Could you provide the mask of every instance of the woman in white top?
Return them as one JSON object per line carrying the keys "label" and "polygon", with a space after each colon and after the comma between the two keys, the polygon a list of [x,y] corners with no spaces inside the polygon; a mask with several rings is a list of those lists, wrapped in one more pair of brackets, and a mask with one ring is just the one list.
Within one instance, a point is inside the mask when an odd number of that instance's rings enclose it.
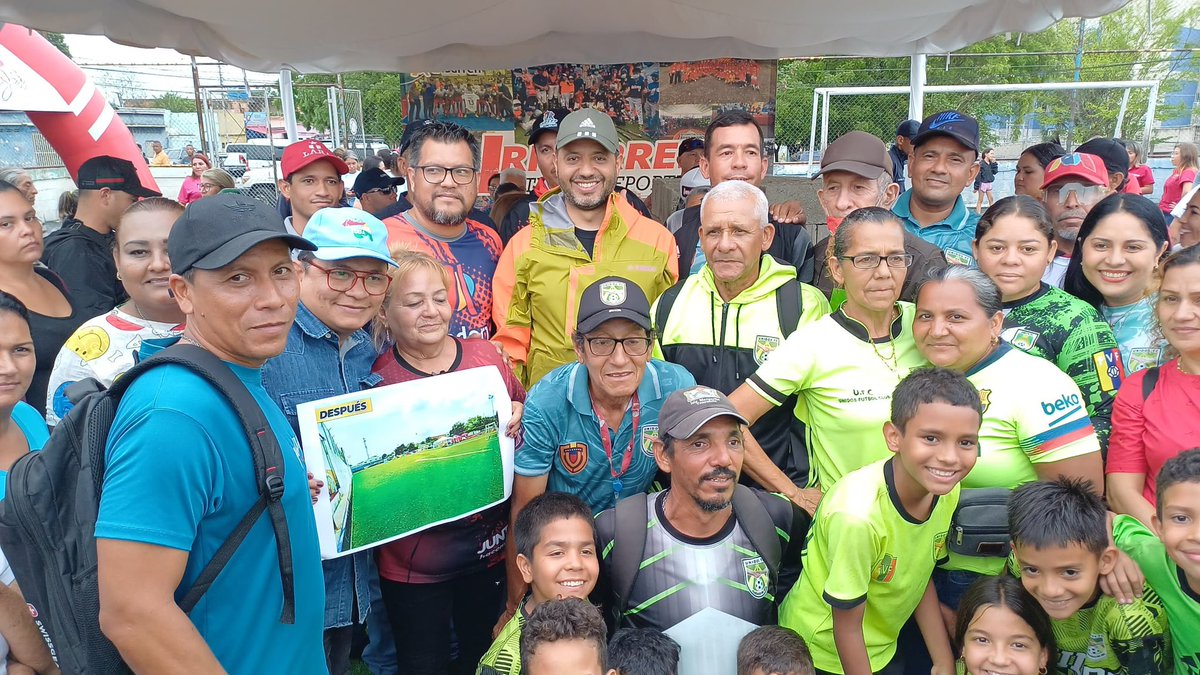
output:
{"label": "woman in white top", "polygon": [[184,316],[168,290],[167,282],[171,272],[166,242],[172,226],[184,209],[178,202],[158,196],[135,203],[123,215],[115,235],[114,254],[118,275],[129,297],[125,303],[106,313],[86,321],[67,340],[56,359],[49,379],[46,416],[48,425],[54,426],[73,406],[65,391],[71,384],[91,377],[106,387],[136,363],[136,355],[144,339],[175,337],[183,330]]}

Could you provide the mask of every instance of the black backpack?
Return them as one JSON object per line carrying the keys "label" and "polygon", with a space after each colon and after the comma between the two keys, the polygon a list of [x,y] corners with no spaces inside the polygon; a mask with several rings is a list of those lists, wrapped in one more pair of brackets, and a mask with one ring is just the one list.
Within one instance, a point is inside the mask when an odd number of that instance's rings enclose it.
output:
{"label": "black backpack", "polygon": [[[638,494],[619,500],[614,510],[614,526],[612,558],[609,570],[612,591],[615,598],[611,611],[614,629],[622,627],[626,619],[625,610],[643,561],[650,514],[650,501],[645,494]],[[732,514],[767,565],[771,585],[777,583],[783,551],[775,523],[767,509],[751,488],[739,484],[735,486],[732,502]]]}
{"label": "black backpack", "polygon": [[79,400],[55,428],[42,450],[22,456],[8,473],[7,496],[0,504],[0,543],[41,632],[62,671],[71,675],[130,673],[115,647],[100,631],[96,544],[94,535],[104,477],[107,439],[122,394],[145,372],[166,363],[188,367],[223,394],[238,412],[252,449],[259,498],[204,569],[178,606],[188,613],[206,592],[265,510],[274,528],[284,598],[281,622],[294,623],[294,590],[290,539],[281,500],[284,490],[284,466],[281,448],[257,402],[229,368],[213,354],[194,345],[177,344],[136,365],[106,390],[90,378],[71,387]]}

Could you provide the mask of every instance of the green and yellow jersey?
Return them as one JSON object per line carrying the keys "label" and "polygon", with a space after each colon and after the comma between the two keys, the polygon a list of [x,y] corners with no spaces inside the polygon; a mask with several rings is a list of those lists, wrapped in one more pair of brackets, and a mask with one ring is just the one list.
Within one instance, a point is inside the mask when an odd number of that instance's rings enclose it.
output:
{"label": "green and yellow jersey", "polygon": [[780,625],[796,630],[806,641],[817,669],[837,673],[843,672],[833,635],[833,609],[852,609],[864,603],[863,634],[872,670],[878,671],[894,659],[899,629],[917,607],[929,583],[935,565],[947,558],[946,538],[950,520],[958,502],[959,486],[943,497],[935,497],[929,517],[921,521],[906,512],[895,489],[894,471],[900,470],[891,459],[876,462],[846,475],[829,490],[821,501],[806,541],[800,578],[780,608]]}
{"label": "green and yellow jersey", "polygon": [[1146,579],[1146,585],[1153,589],[1166,615],[1169,627],[1170,643],[1174,661],[1173,672],[1177,675],[1200,675],[1200,595],[1190,587],[1183,573],[1169,556],[1161,541],[1144,525],[1131,516],[1119,515],[1114,519],[1113,536],[1115,544],[1138,564]]}
{"label": "green and yellow jersey", "polygon": [[530,596],[527,595],[512,618],[506,623],[488,650],[481,659],[475,675],[520,675],[522,671],[520,640],[523,628],[528,616],[526,605]]}
{"label": "green and yellow jersey", "polygon": [[798,395],[793,415],[806,425],[806,440],[812,458],[809,484],[827,490],[846,474],[889,456],[882,432],[883,423],[889,418],[892,392],[901,380],[913,369],[928,364],[917,348],[912,332],[915,306],[899,301],[889,340],[872,340],[862,324],[847,316],[842,309],[796,330],[746,382],[753,390],[774,406],[783,405],[791,395]]}

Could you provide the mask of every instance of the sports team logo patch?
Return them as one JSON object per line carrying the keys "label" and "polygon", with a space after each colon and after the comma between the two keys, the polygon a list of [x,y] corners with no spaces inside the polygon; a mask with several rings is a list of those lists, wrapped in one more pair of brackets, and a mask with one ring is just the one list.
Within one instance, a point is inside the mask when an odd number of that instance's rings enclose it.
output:
{"label": "sports team logo patch", "polygon": [[980,389],[979,392],[982,409],[983,412],[986,413],[990,404],[990,397],[992,393],[992,389]]}
{"label": "sports team logo patch", "polygon": [[1038,338],[1040,337],[1040,333],[1022,328],[1017,330],[1009,335],[1009,331],[1005,331],[1006,334],[1002,336],[1013,346],[1023,351],[1028,351],[1034,347]]}
{"label": "sports team logo patch", "polygon": [[653,441],[659,437],[659,427],[656,423],[652,425],[643,425],[641,431],[641,450],[647,456],[652,458],[654,455],[654,450]]}
{"label": "sports team logo patch", "polygon": [[943,249],[943,252],[948,263],[966,266],[972,265],[973,261],[970,255],[950,248]]}
{"label": "sports team logo patch", "polygon": [[570,474],[574,475],[580,473],[586,466],[588,462],[588,445],[578,442],[573,442],[568,444],[560,445],[558,449],[559,458],[564,469]]}
{"label": "sports team logo patch", "polygon": [[600,298],[602,303],[609,306],[616,306],[621,304],[625,301],[627,293],[626,283],[622,281],[609,281],[601,284],[600,289]]}
{"label": "sports team logo patch", "polygon": [[898,562],[897,558],[889,554],[885,554],[875,566],[872,575],[874,580],[881,583],[888,583],[893,579]]}
{"label": "sports team logo patch", "polygon": [[1107,392],[1115,391],[1119,388],[1124,376],[1124,368],[1118,347],[1093,354],[1093,359],[1099,379],[1099,384],[1102,391]]}
{"label": "sports team logo patch", "polygon": [[762,599],[767,595],[770,583],[769,570],[762,557],[760,556],[743,560],[743,566],[745,574],[745,585],[750,595],[756,599]]}
{"label": "sports team logo patch", "polygon": [[758,365],[762,365],[771,353],[780,346],[781,342],[780,337],[760,335],[756,337],[753,355],[755,361]]}
{"label": "sports team logo patch", "polygon": [[947,556],[947,533],[942,532],[936,535],[933,542],[933,552],[935,560],[939,561]]}

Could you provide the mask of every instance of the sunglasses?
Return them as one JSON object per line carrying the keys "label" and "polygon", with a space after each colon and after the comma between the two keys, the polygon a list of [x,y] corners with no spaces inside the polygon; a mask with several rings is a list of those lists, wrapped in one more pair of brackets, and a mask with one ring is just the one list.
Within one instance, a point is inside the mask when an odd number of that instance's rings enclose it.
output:
{"label": "sunglasses", "polygon": [[364,194],[378,193],[384,195],[390,195],[396,192],[396,186],[388,186],[386,187],[375,188],[365,192]]}

